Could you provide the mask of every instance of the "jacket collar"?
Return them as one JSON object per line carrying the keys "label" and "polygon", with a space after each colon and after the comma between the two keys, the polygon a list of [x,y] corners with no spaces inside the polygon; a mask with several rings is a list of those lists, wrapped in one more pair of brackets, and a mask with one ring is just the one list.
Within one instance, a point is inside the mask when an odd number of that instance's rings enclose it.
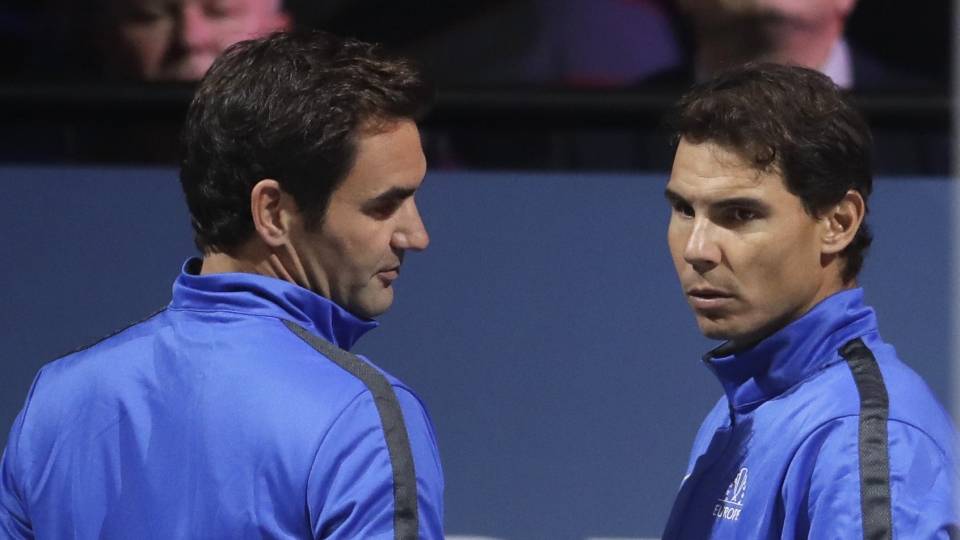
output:
{"label": "jacket collar", "polygon": [[184,263],[180,274],[173,286],[173,297],[170,307],[176,309],[231,312],[246,315],[271,317],[291,321],[306,327],[338,347],[349,350],[361,336],[379,325],[376,321],[360,319],[326,298],[292,283],[271,277],[246,273],[226,273],[199,275],[201,259],[192,258]]}
{"label": "jacket collar", "polygon": [[862,288],[843,290],[825,299],[801,317],[750,347],[731,353],[725,352],[726,343],[706,354],[702,360],[714,370],[720,380],[732,409],[738,412],[745,412],[766,401],[779,395],[828,366],[840,360],[839,349],[849,341],[877,330],[875,311],[864,304]]}

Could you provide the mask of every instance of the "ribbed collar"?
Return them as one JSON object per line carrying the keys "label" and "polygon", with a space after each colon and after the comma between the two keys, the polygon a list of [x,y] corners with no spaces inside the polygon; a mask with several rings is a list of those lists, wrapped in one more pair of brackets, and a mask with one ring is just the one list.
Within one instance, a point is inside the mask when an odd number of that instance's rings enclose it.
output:
{"label": "ribbed collar", "polygon": [[231,312],[244,315],[272,317],[295,322],[313,331],[340,348],[349,350],[361,336],[379,325],[376,321],[360,319],[326,298],[292,283],[271,277],[247,273],[224,273],[200,275],[201,259],[191,258],[184,263],[180,274],[173,287],[172,309]]}
{"label": "ribbed collar", "polygon": [[874,310],[864,304],[862,288],[843,290],[825,299],[801,317],[749,348],[725,355],[723,345],[706,354],[703,359],[714,371],[720,380],[732,409],[738,412],[745,412],[762,403],[779,395],[824,368],[840,360],[839,349],[850,340],[877,331],[877,323]]}

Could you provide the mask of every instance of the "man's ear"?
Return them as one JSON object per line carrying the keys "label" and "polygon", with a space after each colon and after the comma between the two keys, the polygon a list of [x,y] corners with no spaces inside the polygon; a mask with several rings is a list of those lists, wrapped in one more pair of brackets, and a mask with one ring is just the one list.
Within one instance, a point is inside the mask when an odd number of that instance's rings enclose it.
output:
{"label": "man's ear", "polygon": [[859,191],[850,189],[838,203],[821,214],[820,219],[823,228],[821,237],[823,254],[836,254],[842,252],[853,240],[865,217],[866,209],[865,201]]}
{"label": "man's ear", "polygon": [[288,243],[292,216],[290,212],[296,209],[291,207],[293,199],[282,189],[278,181],[271,179],[262,179],[255,184],[251,191],[251,211],[254,227],[257,235],[268,247],[275,248]]}

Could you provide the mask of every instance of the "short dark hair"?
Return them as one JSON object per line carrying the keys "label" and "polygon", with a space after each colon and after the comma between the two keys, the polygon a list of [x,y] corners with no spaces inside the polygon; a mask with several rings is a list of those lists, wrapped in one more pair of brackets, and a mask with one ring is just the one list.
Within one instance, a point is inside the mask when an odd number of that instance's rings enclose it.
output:
{"label": "short dark hair", "polygon": [[[872,190],[872,139],[866,122],[845,93],[825,75],[807,68],[766,63],[751,63],[725,72],[713,79],[695,86],[680,99],[669,121],[676,144],[682,139],[694,144],[712,142],[734,152],[761,171],[774,170],[781,174],[789,191],[800,198],[807,212],[814,216],[841,201],[850,188],[858,191],[866,202]],[[841,254],[845,259],[841,276],[845,283],[852,281],[862,268],[865,253],[873,238],[865,221],[851,243]]]}
{"label": "short dark hair", "polygon": [[377,46],[316,31],[275,34],[231,45],[214,63],[203,78],[188,110],[181,138],[182,153],[180,179],[191,215],[197,247],[204,252],[230,252],[252,237],[253,227],[250,204],[251,189],[260,179],[273,178],[291,195],[311,226],[321,222],[331,194],[354,165],[357,136],[383,129],[394,119],[418,119],[426,110],[433,95],[410,62],[386,56]]}

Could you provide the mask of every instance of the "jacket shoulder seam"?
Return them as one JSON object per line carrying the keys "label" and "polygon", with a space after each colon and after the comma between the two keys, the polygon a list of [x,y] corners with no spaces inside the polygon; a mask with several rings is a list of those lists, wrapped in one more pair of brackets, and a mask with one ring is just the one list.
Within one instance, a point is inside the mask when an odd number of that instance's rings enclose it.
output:
{"label": "jacket shoulder seam", "polygon": [[74,349],[66,353],[56,357],[52,361],[59,360],[84,351],[94,347],[112,338],[117,336],[134,327],[142,323],[146,322],[159,315],[169,308],[163,307],[136,321],[128,324],[92,342]]}

